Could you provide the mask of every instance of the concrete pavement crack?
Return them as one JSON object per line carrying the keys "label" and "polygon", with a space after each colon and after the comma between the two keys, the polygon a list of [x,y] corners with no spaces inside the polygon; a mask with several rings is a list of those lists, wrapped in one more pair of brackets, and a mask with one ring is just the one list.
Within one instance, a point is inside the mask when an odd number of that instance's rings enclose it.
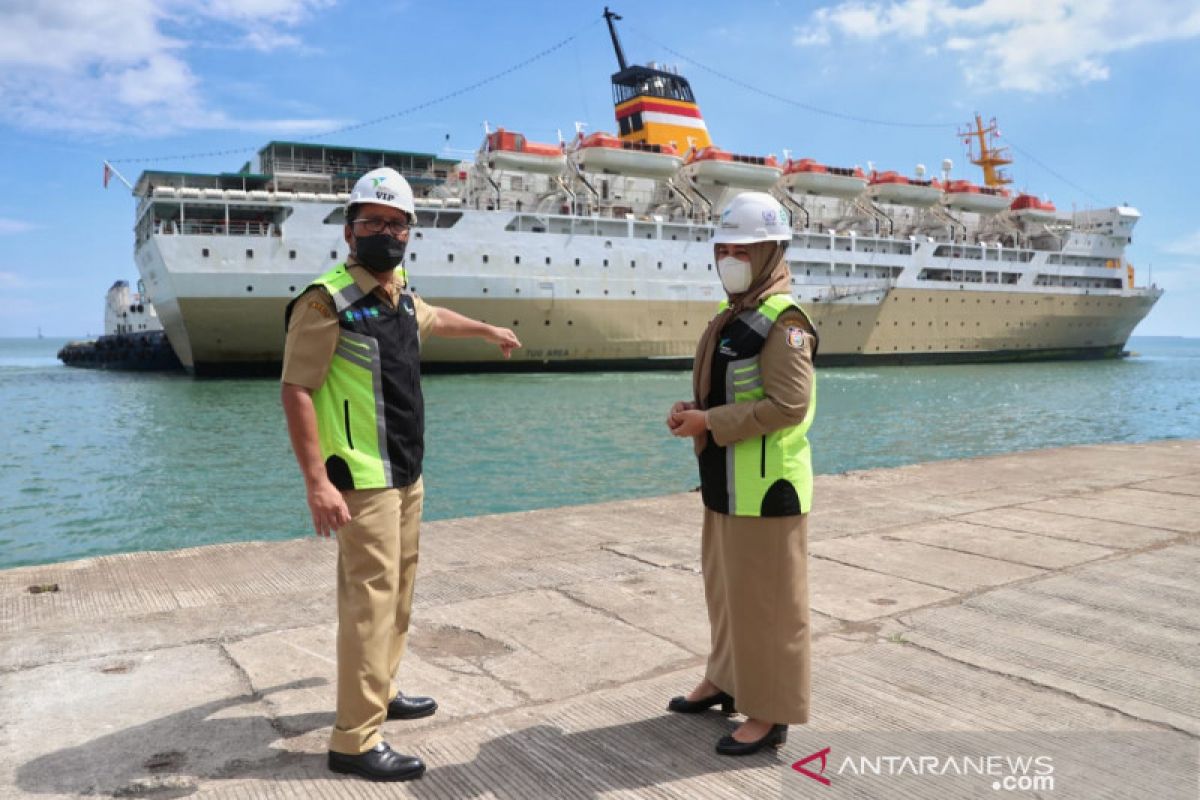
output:
{"label": "concrete pavement crack", "polygon": [[[934,647],[915,642],[906,637],[902,642],[903,646],[914,648],[973,670],[993,675],[1010,680],[1115,713],[1127,719],[1185,735],[1194,740],[1200,740],[1200,736],[1192,732],[1162,721],[1144,718],[1113,705],[1100,702],[1060,687],[1039,682],[1029,677],[981,665],[946,653]],[[908,631],[920,633],[919,629],[900,619],[895,620]]]}

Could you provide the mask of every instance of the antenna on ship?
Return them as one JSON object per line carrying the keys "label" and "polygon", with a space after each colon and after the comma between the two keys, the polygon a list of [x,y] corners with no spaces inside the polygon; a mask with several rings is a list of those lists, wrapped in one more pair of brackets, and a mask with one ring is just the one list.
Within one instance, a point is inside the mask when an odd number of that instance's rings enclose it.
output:
{"label": "antenna on ship", "polygon": [[624,71],[628,68],[625,58],[614,24],[614,20],[621,20],[622,17],[605,7],[603,16],[606,20],[617,58],[620,70]]}
{"label": "antenna on ship", "polygon": [[[989,187],[999,187],[1013,182],[1000,167],[1011,164],[1012,160],[1006,147],[997,147],[994,140],[1000,136],[994,116],[985,129],[981,117],[977,112],[975,116],[975,127],[962,129],[958,133],[968,148],[968,157],[972,163],[983,168],[984,184]],[[979,150],[978,158],[974,153],[974,145],[977,138]]]}

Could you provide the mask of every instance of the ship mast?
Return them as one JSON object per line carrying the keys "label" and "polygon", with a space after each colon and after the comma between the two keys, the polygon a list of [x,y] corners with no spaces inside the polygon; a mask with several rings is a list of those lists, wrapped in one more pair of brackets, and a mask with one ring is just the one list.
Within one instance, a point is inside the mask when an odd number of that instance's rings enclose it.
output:
{"label": "ship mast", "polygon": [[627,64],[625,58],[614,24],[614,20],[620,20],[623,18],[606,7],[603,15],[607,23],[617,58],[620,70],[627,70]]}
{"label": "ship mast", "polygon": [[[975,129],[969,127],[958,132],[968,147],[968,157],[972,163],[982,168],[984,175],[984,184],[989,187],[999,187],[1013,182],[1000,167],[1011,164],[1012,160],[1007,148],[995,146],[995,139],[999,137],[996,120],[992,118],[985,129],[980,114],[975,114]],[[978,141],[978,156],[974,155],[974,139]]]}

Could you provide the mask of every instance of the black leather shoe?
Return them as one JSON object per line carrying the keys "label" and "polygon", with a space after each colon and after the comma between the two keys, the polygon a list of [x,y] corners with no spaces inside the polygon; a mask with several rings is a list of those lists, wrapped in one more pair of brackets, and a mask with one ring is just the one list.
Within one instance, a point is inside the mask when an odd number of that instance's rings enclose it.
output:
{"label": "black leather shoe", "polygon": [[741,742],[728,735],[721,738],[716,745],[716,752],[721,755],[736,756],[751,755],[768,746],[777,748],[786,743],[788,726],[784,724],[774,724],[764,736],[754,742]]}
{"label": "black leather shoe", "polygon": [[411,720],[431,716],[438,710],[438,703],[431,697],[405,697],[402,693],[398,693],[395,698],[389,702],[387,710],[387,720]]}
{"label": "black leather shoe", "polygon": [[331,771],[346,774],[355,774],[373,781],[388,782],[413,780],[421,777],[426,772],[426,766],[420,758],[400,754],[392,750],[386,742],[380,742],[373,749],[357,755],[352,755],[328,751],[328,766]]}
{"label": "black leather shoe", "polygon": [[679,713],[693,714],[702,712],[718,704],[721,706],[721,713],[728,715],[735,713],[734,698],[723,691],[720,691],[709,697],[694,701],[687,700],[685,696],[678,696],[671,699],[668,705],[668,710]]}

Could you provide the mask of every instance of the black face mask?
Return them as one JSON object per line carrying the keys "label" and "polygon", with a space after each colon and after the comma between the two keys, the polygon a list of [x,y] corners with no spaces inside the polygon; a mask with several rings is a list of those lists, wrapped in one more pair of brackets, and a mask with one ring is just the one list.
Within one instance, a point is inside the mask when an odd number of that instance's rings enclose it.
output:
{"label": "black face mask", "polygon": [[383,273],[394,269],[403,261],[407,243],[385,233],[381,233],[357,238],[355,254],[357,260],[366,268],[373,273]]}

